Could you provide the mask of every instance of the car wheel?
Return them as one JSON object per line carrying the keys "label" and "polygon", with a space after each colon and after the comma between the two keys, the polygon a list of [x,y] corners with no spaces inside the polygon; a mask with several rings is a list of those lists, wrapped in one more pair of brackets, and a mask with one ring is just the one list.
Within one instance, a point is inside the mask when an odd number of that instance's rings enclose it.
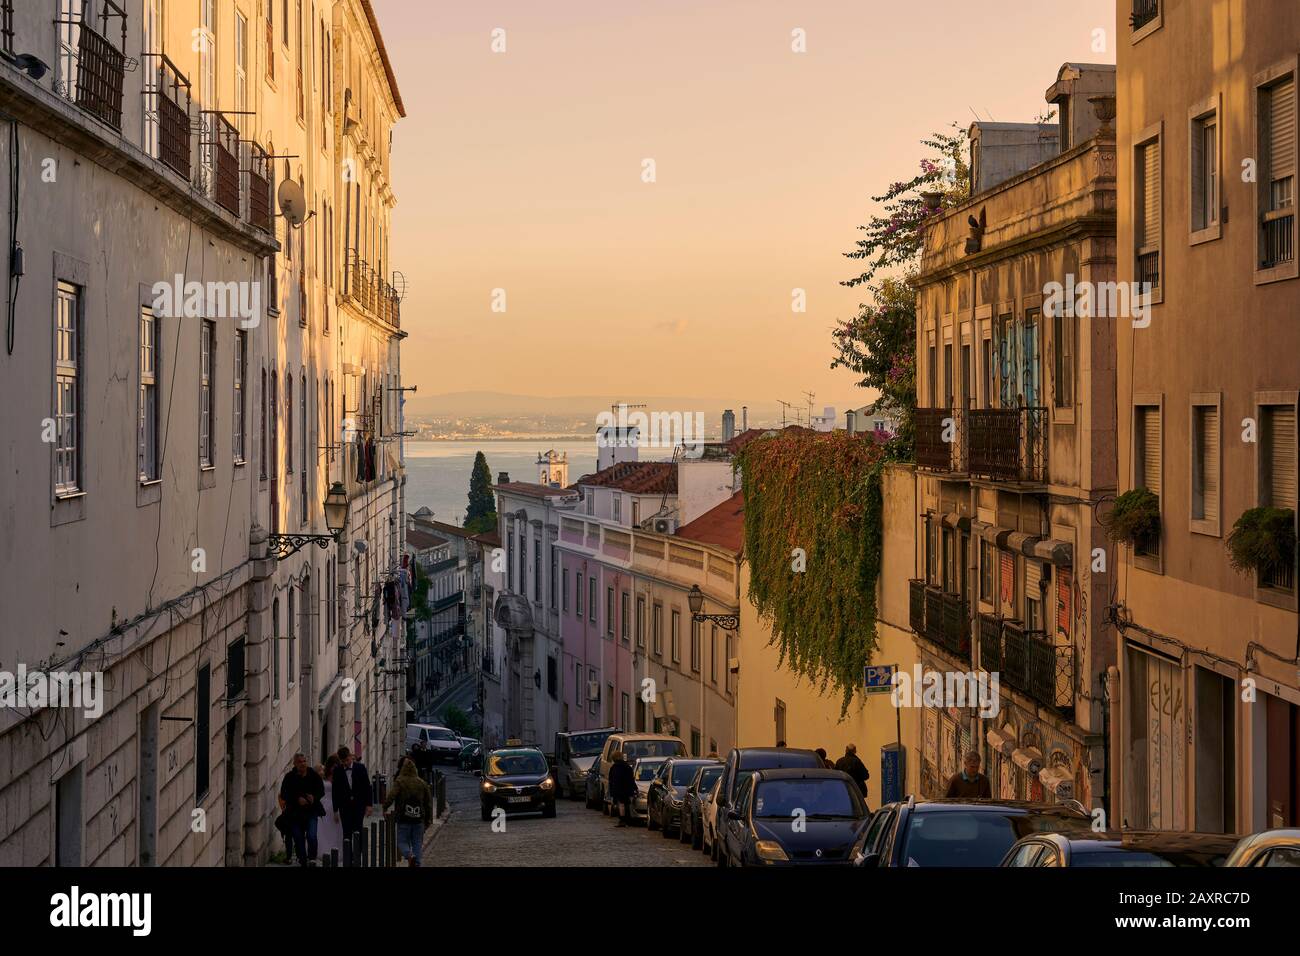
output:
{"label": "car wheel", "polygon": [[589,796],[587,796],[585,801],[585,805],[587,809],[591,810],[596,809],[596,801]]}
{"label": "car wheel", "polygon": [[651,831],[659,829],[659,822],[656,820],[654,812],[649,808],[647,808],[646,821],[647,830]]}
{"label": "car wheel", "polygon": [[668,812],[666,807],[661,814],[660,825],[661,832],[664,839],[668,839],[672,836],[670,825],[668,818]]}

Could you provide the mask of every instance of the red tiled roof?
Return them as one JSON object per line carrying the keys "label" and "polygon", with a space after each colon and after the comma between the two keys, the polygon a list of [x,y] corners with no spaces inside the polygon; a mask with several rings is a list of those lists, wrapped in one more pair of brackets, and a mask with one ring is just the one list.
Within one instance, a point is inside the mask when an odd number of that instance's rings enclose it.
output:
{"label": "red tiled roof", "polygon": [[415,518],[416,522],[421,526],[425,528],[430,528],[442,534],[463,538],[468,538],[472,536],[464,527],[453,525],[447,523],[434,520],[419,518]]}
{"label": "red tiled roof", "polygon": [[744,492],[738,492],[730,498],[677,530],[676,535],[706,544],[719,545],[739,555],[743,550],[744,524]]}
{"label": "red tiled roof", "polygon": [[677,494],[677,466],[670,462],[622,462],[590,475],[583,476],[574,484],[614,488],[628,493],[639,494]]}
{"label": "red tiled roof", "polygon": [[495,530],[493,531],[472,535],[472,540],[490,547],[501,547],[501,539],[499,533]]}
{"label": "red tiled roof", "polygon": [[504,492],[540,498],[572,496],[578,494],[575,488],[559,488],[533,483],[512,481],[493,485],[493,491]]}
{"label": "red tiled roof", "polygon": [[439,547],[448,543],[446,539],[434,534],[413,529],[407,529],[406,538],[408,546],[417,550],[425,550]]}

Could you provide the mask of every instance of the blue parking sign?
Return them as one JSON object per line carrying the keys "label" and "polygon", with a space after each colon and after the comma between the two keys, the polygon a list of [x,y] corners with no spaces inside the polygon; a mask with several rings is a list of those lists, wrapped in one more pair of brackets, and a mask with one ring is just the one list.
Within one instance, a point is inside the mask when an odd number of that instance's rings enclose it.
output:
{"label": "blue parking sign", "polygon": [[869,665],[864,668],[864,691],[868,694],[890,693],[893,689],[893,676],[897,669],[897,665],[891,664],[887,665]]}

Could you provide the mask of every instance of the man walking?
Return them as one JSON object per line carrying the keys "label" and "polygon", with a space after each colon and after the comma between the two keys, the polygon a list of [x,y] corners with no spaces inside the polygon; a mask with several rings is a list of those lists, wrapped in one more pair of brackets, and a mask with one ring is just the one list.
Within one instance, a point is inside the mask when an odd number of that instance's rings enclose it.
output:
{"label": "man walking", "polygon": [[870,777],[869,772],[857,755],[857,749],[855,744],[849,743],[846,747],[844,756],[835,763],[834,768],[848,774],[858,785],[865,801],[867,794],[867,781]]}
{"label": "man walking", "polygon": [[324,795],[324,785],[319,775],[308,765],[305,755],[300,752],[293,757],[293,766],[282,781],[279,797],[285,807],[289,831],[300,866],[315,865],[318,850],[317,833],[319,815],[323,812],[321,802]]}
{"label": "man walking", "polygon": [[420,778],[414,761],[408,760],[402,767],[392,788],[383,802],[384,809],[394,808],[396,815],[396,836],[398,852],[413,867],[421,866],[421,853],[425,831],[433,816],[432,792],[427,784]]}
{"label": "man walking", "polygon": [[343,830],[343,838],[346,844],[353,834],[363,829],[365,818],[373,805],[372,786],[365,766],[344,746],[338,750],[339,763],[334,772],[333,787],[334,805]]}
{"label": "man walking", "polygon": [[626,761],[622,751],[614,751],[612,758],[613,762],[609,771],[608,786],[612,807],[619,817],[618,827],[626,827],[631,815],[631,802],[637,791],[637,786],[632,768]]}
{"label": "man walking", "polygon": [[980,799],[992,799],[991,785],[987,776],[980,771],[982,760],[978,751],[970,751],[964,757],[963,770],[950,778],[945,796],[949,798]]}

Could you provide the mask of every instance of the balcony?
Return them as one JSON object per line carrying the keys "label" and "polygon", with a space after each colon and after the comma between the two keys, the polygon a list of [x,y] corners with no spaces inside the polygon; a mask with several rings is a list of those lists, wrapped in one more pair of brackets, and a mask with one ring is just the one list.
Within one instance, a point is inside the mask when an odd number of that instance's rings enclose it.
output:
{"label": "balcony", "polygon": [[1138,253],[1136,260],[1136,279],[1139,284],[1138,288],[1141,294],[1145,294],[1149,290],[1156,290],[1160,288],[1160,253],[1159,249]]}
{"label": "balcony", "polygon": [[969,662],[971,658],[970,633],[967,616],[968,607],[961,595],[943,590],[939,586],[928,585],[918,580],[911,580],[909,584],[909,616],[912,629],[931,643],[956,657]]}
{"label": "balcony", "polygon": [[[111,0],[104,0],[103,9],[98,19],[98,31],[93,20],[87,21],[82,15],[73,13],[66,19],[55,19],[59,34],[59,78],[55,85],[56,91],[93,117],[119,133],[121,129],[124,78],[128,62],[124,52],[127,40],[127,13]],[[110,18],[121,19],[121,46],[116,49],[108,38]]]}
{"label": "balcony", "polygon": [[270,160],[265,150],[257,143],[251,141],[248,145],[249,166],[247,171],[248,179],[248,222],[256,228],[268,233],[271,231]]}
{"label": "balcony", "polygon": [[973,409],[968,413],[969,419],[967,455],[969,474],[1000,480],[1043,484],[1047,479],[1047,409],[1043,407]]}
{"label": "balcony", "polygon": [[1139,30],[1154,20],[1159,14],[1159,0],[1133,0],[1132,11],[1130,18],[1131,27],[1135,31]]}
{"label": "balcony", "polygon": [[1072,716],[1074,708],[1074,650],[1072,645],[1055,645],[1042,630],[1026,630],[1020,621],[1004,621],[1002,628],[1002,658],[1001,681],[1042,705],[1053,708]]}
{"label": "balcony", "polygon": [[917,408],[914,416],[916,460],[919,467],[937,472],[960,473],[965,471],[965,431],[964,427],[966,414],[964,408]]}
{"label": "balcony", "polygon": [[400,298],[395,288],[385,281],[381,275],[354,252],[350,251],[345,280],[345,296],[360,308],[393,327],[400,328]]}
{"label": "balcony", "polygon": [[213,197],[218,205],[237,218],[241,216],[241,190],[239,157],[240,151],[240,138],[236,127],[221,113],[215,111],[206,127],[211,131],[212,139],[208,144],[212,152],[213,178]]}
{"label": "balcony", "polygon": [[1294,247],[1294,213],[1290,207],[1264,214],[1261,226],[1260,254],[1261,260],[1260,268],[1268,269],[1291,261],[1295,258]]}
{"label": "balcony", "polygon": [[191,125],[189,116],[191,104],[191,84],[187,78],[165,54],[150,58],[157,60],[152,87],[145,85],[144,94],[146,100],[153,97],[152,112],[156,116],[158,158],[187,182],[191,176]]}
{"label": "balcony", "polygon": [[981,613],[978,618],[978,628],[981,668],[990,673],[1000,673],[1003,668],[1002,633],[1003,622],[1001,617]]}

